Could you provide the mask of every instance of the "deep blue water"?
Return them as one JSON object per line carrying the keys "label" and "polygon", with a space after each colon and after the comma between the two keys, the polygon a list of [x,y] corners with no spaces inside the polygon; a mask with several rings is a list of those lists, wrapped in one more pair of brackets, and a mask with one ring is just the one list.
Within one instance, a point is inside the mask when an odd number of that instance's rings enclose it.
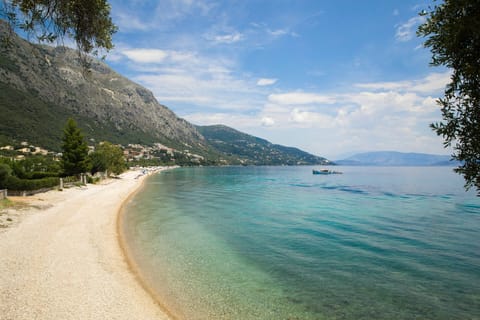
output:
{"label": "deep blue water", "polygon": [[183,168],[165,172],[148,179],[144,189],[126,206],[125,231],[131,250],[145,280],[156,292],[160,300],[180,318],[189,319],[480,319],[480,200],[473,192],[464,192],[462,178],[446,167],[336,167],[343,175],[312,175],[310,167],[226,167],[222,168]]}

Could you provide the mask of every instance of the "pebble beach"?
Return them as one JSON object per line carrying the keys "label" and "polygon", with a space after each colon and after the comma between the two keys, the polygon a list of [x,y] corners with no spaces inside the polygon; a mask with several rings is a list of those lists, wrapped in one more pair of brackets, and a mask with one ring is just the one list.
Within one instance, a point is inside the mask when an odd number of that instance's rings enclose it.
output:
{"label": "pebble beach", "polygon": [[171,319],[144,289],[130,268],[119,242],[117,227],[118,214],[123,202],[140,187],[148,172],[139,170],[126,172],[116,179],[110,179],[101,184],[70,188],[62,191],[55,190],[24,199],[15,199],[23,204],[21,210],[8,210],[2,213],[6,221],[13,221],[12,225],[2,228],[0,234],[0,320],[41,319]]}

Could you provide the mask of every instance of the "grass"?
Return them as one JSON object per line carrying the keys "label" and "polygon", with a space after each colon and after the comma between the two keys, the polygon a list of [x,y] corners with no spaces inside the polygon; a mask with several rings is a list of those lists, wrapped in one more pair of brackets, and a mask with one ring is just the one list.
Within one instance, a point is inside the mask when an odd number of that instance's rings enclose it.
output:
{"label": "grass", "polygon": [[9,199],[7,198],[5,199],[0,200],[0,210],[7,209],[15,206],[15,203]]}
{"label": "grass", "polygon": [[19,209],[27,207],[28,205],[22,202],[18,202],[10,200],[10,199],[7,198],[5,199],[0,200],[0,211],[8,209]]}

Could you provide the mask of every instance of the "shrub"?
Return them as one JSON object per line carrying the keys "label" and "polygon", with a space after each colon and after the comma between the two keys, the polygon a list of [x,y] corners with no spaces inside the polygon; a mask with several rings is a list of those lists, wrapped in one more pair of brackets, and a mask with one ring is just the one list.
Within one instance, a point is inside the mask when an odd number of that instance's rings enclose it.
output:
{"label": "shrub", "polygon": [[36,171],[38,172],[32,172],[27,174],[29,180],[30,179],[40,179],[52,177],[58,177],[60,173],[56,172],[40,172]]}
{"label": "shrub", "polygon": [[6,182],[11,173],[12,170],[11,169],[7,164],[1,163],[0,164],[0,189],[2,189],[6,187]]}
{"label": "shrub", "polygon": [[30,180],[24,179],[20,179],[14,176],[8,176],[6,180],[5,186],[7,189],[21,191],[25,191],[36,190],[46,188],[50,188],[59,185],[59,177],[51,177],[47,178]]}

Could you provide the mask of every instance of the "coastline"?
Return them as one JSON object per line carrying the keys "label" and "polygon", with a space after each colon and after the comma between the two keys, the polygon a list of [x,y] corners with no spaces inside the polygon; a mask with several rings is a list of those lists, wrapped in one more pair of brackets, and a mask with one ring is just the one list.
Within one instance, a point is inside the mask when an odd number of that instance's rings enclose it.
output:
{"label": "coastline", "polygon": [[124,217],[126,213],[125,208],[129,201],[142,191],[145,184],[145,180],[154,174],[164,170],[177,168],[177,166],[172,167],[166,167],[147,173],[144,178],[143,176],[140,185],[128,195],[122,202],[117,211],[116,225],[117,233],[117,237],[120,248],[128,266],[129,270],[138,283],[158,306],[167,317],[168,320],[177,320],[177,318],[161,301],[153,289],[142,277],[138,265],[132,257],[124,231]]}
{"label": "coastline", "polygon": [[118,222],[123,204],[142,188],[145,178],[149,175],[130,171],[122,175],[120,179],[113,179],[103,184],[72,188],[61,191],[50,191],[32,198],[30,207],[22,209],[19,223],[10,226],[0,232],[0,319],[154,319],[167,320],[171,319],[161,306],[146,289],[132,266],[120,241]]}

